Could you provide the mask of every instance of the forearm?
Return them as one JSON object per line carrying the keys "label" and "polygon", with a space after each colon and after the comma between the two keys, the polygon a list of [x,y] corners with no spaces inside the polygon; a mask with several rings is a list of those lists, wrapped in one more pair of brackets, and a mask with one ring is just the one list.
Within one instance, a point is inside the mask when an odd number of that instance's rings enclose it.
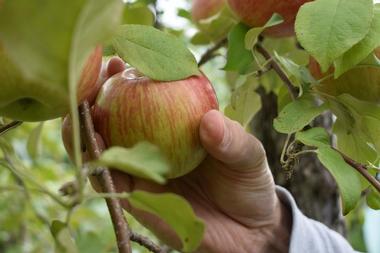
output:
{"label": "forearm", "polygon": [[348,253],[355,252],[346,240],[340,235],[323,224],[308,218],[301,213],[290,193],[281,187],[277,187],[276,191],[282,203],[287,207],[291,214],[292,220],[292,226],[290,234],[289,249],[290,253],[306,252],[311,253]]}

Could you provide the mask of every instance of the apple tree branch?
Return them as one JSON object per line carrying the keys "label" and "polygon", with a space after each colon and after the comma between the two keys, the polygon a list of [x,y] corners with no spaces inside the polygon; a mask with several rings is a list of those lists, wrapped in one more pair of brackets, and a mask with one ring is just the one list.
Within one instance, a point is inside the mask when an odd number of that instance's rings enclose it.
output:
{"label": "apple tree branch", "polygon": [[202,56],[198,63],[198,65],[199,67],[203,65],[216,56],[215,52],[221,48],[222,47],[226,45],[228,41],[226,37],[218,42],[213,46],[206,51]]}
{"label": "apple tree branch", "polygon": [[[114,197],[106,198],[106,201],[111,218],[114,228],[116,236],[118,248],[120,253],[131,253],[130,232],[129,226],[125,217],[119,200]],[[96,140],[94,127],[91,116],[90,111],[90,107],[87,101],[86,101],[79,106],[81,129],[84,135],[84,137],[86,148],[92,160],[93,159],[97,159],[100,157],[101,151],[98,144]],[[106,168],[102,168],[97,176],[103,192],[112,193],[116,192],[111,175],[110,171]]]}
{"label": "apple tree branch", "polygon": [[[95,173],[104,193],[109,193],[111,197],[106,198],[107,205],[115,231],[119,253],[131,253],[131,245],[130,241],[135,241],[149,250],[154,253],[163,253],[167,252],[148,238],[132,232],[124,215],[119,199],[111,195],[116,193],[115,187],[109,169],[105,168],[100,168]],[[90,107],[87,101],[80,105],[79,109],[82,134],[86,147],[91,159],[97,159],[101,156],[101,151],[96,140],[94,127],[90,112]]]}

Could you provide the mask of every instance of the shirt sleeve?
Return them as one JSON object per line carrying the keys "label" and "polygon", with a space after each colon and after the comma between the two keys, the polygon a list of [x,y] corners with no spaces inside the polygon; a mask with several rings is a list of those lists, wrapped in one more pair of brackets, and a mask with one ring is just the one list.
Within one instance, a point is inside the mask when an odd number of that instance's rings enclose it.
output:
{"label": "shirt sleeve", "polygon": [[353,253],[355,252],[348,242],[339,234],[321,223],[308,218],[299,210],[293,197],[287,190],[277,185],[276,190],[278,196],[283,203],[288,206],[291,211],[292,217],[292,228],[290,242],[289,253],[302,253],[306,252],[311,253]]}

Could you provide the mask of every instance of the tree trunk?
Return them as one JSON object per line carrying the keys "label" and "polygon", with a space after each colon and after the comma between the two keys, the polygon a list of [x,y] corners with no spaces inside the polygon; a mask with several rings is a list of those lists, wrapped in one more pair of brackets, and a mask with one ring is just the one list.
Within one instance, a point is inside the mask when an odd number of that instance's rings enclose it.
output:
{"label": "tree trunk", "polygon": [[[335,182],[329,173],[318,160],[315,155],[307,155],[301,156],[299,163],[295,165],[290,179],[287,179],[285,171],[281,168],[280,159],[286,136],[278,133],[273,129],[273,119],[277,117],[277,98],[275,94],[271,93],[265,93],[262,88],[258,90],[262,98],[262,108],[253,121],[252,125],[253,133],[262,141],[267,153],[268,161],[277,184],[287,188],[293,195],[299,207],[306,216],[319,221],[343,235],[346,235],[345,223],[341,211],[338,189]],[[325,115],[318,119],[318,125],[330,129],[332,121],[330,115]]]}

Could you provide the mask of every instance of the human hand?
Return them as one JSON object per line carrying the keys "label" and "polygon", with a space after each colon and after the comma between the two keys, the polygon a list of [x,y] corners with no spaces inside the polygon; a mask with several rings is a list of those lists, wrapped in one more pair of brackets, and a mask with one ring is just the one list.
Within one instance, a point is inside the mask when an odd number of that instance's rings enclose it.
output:
{"label": "human hand", "polygon": [[[143,190],[151,192],[172,192],[182,196],[190,203],[198,216],[204,220],[206,227],[205,236],[198,252],[213,253],[228,252],[287,252],[291,225],[290,216],[279,200],[275,192],[275,185],[266,158],[263,146],[255,137],[249,134],[237,123],[225,117],[219,111],[210,111],[203,117],[200,127],[200,137],[203,145],[209,154],[205,161],[191,173],[182,177],[170,180],[167,185],[162,186],[142,179],[132,177],[119,171],[112,171],[113,179],[118,192],[129,192],[135,190]],[[180,250],[181,244],[179,239],[171,228],[156,216],[134,208],[127,201],[122,200],[123,207],[167,244]],[[108,66],[107,77],[114,73],[113,69],[120,71],[124,69],[121,59],[112,59]],[[101,139],[98,135],[98,141],[103,148],[104,146]],[[92,180],[94,187],[98,188],[95,180]]]}

